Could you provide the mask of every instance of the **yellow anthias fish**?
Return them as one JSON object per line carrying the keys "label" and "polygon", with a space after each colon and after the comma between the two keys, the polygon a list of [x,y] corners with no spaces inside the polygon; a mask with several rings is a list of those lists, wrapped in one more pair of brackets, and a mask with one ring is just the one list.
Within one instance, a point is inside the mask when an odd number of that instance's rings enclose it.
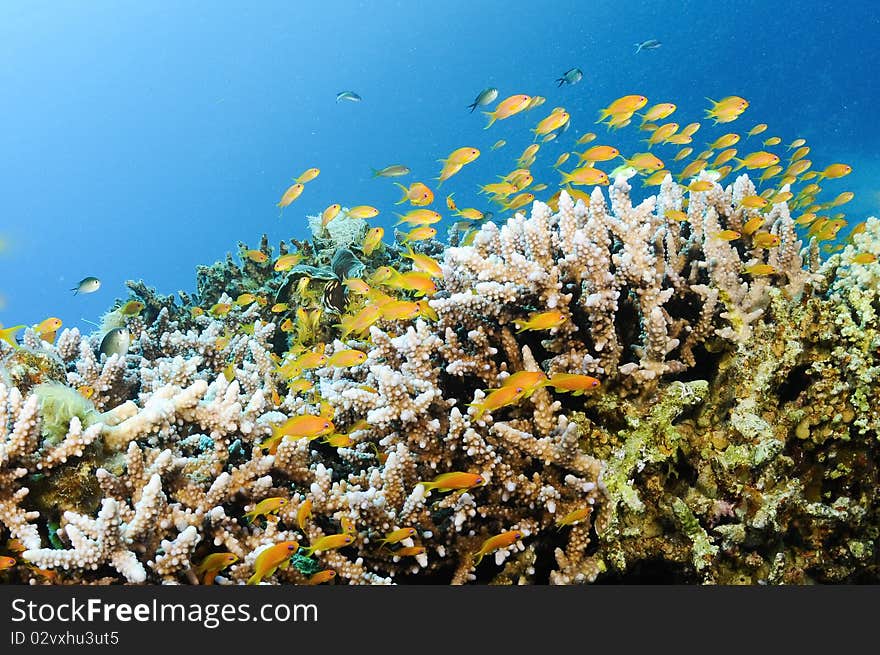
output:
{"label": "yellow anthias fish", "polygon": [[676,110],[677,106],[672,103],[658,103],[651,107],[642,116],[643,124],[664,119],[670,115]]}
{"label": "yellow anthias fish", "polygon": [[256,298],[254,294],[250,293],[243,293],[238,296],[234,302],[237,305],[243,307],[251,304],[255,302]]}
{"label": "yellow anthias fish", "polygon": [[442,183],[458,173],[462,169],[464,165],[462,164],[448,164],[450,163],[444,165],[438,178],[434,178],[438,181],[438,189],[442,184]]}
{"label": "yellow anthias fish", "polygon": [[669,209],[664,212],[664,216],[669,219],[675,221],[680,222],[684,222],[688,220],[687,214],[683,211],[679,210]]}
{"label": "yellow anthias fish", "polygon": [[600,170],[591,166],[586,166],[575,169],[569,173],[561,171],[561,184],[592,185],[607,185],[609,182],[607,174]]}
{"label": "yellow anthias fish", "polygon": [[743,271],[753,276],[765,276],[774,274],[778,271],[774,266],[764,263],[758,263],[744,267]]}
{"label": "yellow anthias fish", "polygon": [[278,445],[283,438],[288,437],[295,440],[303,438],[312,439],[328,434],[334,430],[335,426],[331,420],[319,416],[305,415],[298,415],[272,428],[272,436],[263,442],[259,447],[269,449],[270,454],[275,454]]}
{"label": "yellow anthias fish", "polygon": [[752,242],[756,247],[768,249],[778,246],[782,239],[777,235],[766,232],[756,232],[752,237]]}
{"label": "yellow anthias fish", "polygon": [[367,219],[375,217],[379,214],[379,210],[374,207],[367,205],[361,205],[350,208],[347,212],[348,216],[358,219]]}
{"label": "yellow anthias fish", "polygon": [[426,273],[434,277],[443,277],[443,273],[442,269],[437,261],[429,256],[424,254],[414,252],[411,248],[407,248],[406,252],[403,256],[410,259],[413,263],[414,268]]}
{"label": "yellow anthias fish", "polygon": [[273,575],[278,568],[285,569],[289,566],[291,556],[296,553],[299,548],[298,542],[290,540],[278,543],[263,550],[257,557],[254,564],[254,573],[247,583],[249,585],[255,585],[262,581],[265,577]]}
{"label": "yellow anthias fish", "polygon": [[494,143],[491,147],[490,149],[494,151],[506,145],[506,141],[502,139],[500,139]]}
{"label": "yellow anthias fish", "polygon": [[586,144],[596,139],[597,135],[593,132],[589,132],[582,135],[576,140],[575,145],[581,145]]}
{"label": "yellow anthias fish", "polygon": [[431,204],[434,199],[434,194],[428,186],[420,182],[414,182],[408,187],[397,182],[393,183],[402,190],[403,194],[401,198],[394,204],[402,204],[408,202],[414,206],[425,206]]}
{"label": "yellow anthias fish", "polygon": [[712,189],[714,185],[711,181],[707,180],[696,180],[691,183],[687,188],[692,192],[704,192]]}
{"label": "yellow anthias fish", "polygon": [[778,164],[779,160],[779,156],[765,151],[759,151],[748,154],[744,159],[734,158],[738,165],[733,170],[738,170],[745,167],[750,170],[766,168]]}
{"label": "yellow anthias fish", "polygon": [[442,217],[438,212],[427,209],[416,209],[408,212],[405,215],[395,214],[400,218],[395,225],[399,225],[405,223],[415,226],[423,226],[432,224],[441,221]]}
{"label": "yellow anthias fish", "polygon": [[560,154],[553,166],[553,168],[558,168],[565,163],[568,159],[570,155],[566,151],[565,153]]}
{"label": "yellow anthias fish", "polygon": [[354,349],[346,349],[335,353],[327,359],[326,365],[334,367],[352,367],[361,364],[366,361],[367,357],[366,353],[362,351]]}
{"label": "yellow anthias fish", "polygon": [[737,153],[737,150],[733,148],[729,148],[719,153],[711,165],[711,168],[716,169],[730,160],[734,158]]}
{"label": "yellow anthias fish", "polygon": [[713,150],[727,148],[735,144],[740,140],[740,135],[733,133],[728,133],[716,139],[713,143],[709,144],[709,148]]}
{"label": "yellow anthias fish", "polygon": [[524,535],[522,531],[518,530],[510,530],[486,539],[478,552],[474,553],[474,566],[478,566],[484,556],[502,548],[506,548],[523,539]]}
{"label": "yellow anthias fish", "polygon": [[325,227],[338,216],[341,210],[341,206],[338,202],[330,205],[322,212],[321,217],[321,223],[322,227]]}
{"label": "yellow anthias fish", "polygon": [[712,236],[720,240],[725,241],[732,241],[741,238],[741,233],[735,230],[725,229],[713,234]]}
{"label": "yellow anthias fish", "polygon": [[355,540],[355,535],[348,533],[340,533],[321,537],[315,543],[311,545],[303,551],[305,556],[310,556],[314,553],[338,549],[352,544]]}
{"label": "yellow anthias fish", "polygon": [[760,123],[751,128],[747,133],[747,138],[758,135],[758,134],[762,133],[768,129],[768,125],[764,123]]}
{"label": "yellow anthias fish", "polygon": [[743,225],[742,233],[746,235],[750,235],[752,234],[762,227],[765,220],[764,216],[759,215],[751,218]]}
{"label": "yellow anthias fish", "polygon": [[687,125],[681,130],[680,134],[691,137],[701,128],[701,124],[697,122],[694,122]]}
{"label": "yellow anthias fish", "polygon": [[353,316],[345,316],[341,318],[342,337],[345,338],[351,334],[359,335],[364,332],[381,318],[381,307],[374,305],[368,305]]}
{"label": "yellow anthias fish", "polygon": [[685,147],[676,154],[673,159],[675,161],[679,161],[687,157],[693,152],[693,148],[689,147]]}
{"label": "yellow anthias fish", "polygon": [[[33,326],[34,332],[41,336],[45,334],[53,333],[60,329],[62,325],[62,319],[55,317],[49,317],[40,322],[40,323]],[[9,329],[13,330],[16,328],[11,328]]]}
{"label": "yellow anthias fish", "polygon": [[523,111],[527,108],[531,100],[531,96],[524,94],[518,94],[509,97],[500,102],[492,112],[482,112],[490,119],[484,129],[488,129],[498,120],[503,120]]}
{"label": "yellow anthias fish", "polygon": [[541,371],[519,371],[512,374],[503,380],[500,388],[509,387],[517,387],[523,390],[523,398],[528,398],[538,389],[545,385],[547,381],[547,376]]}
{"label": "yellow anthias fish", "polygon": [[295,182],[303,184],[307,183],[317,178],[320,173],[320,169],[316,168],[309,168],[294,180]]}
{"label": "yellow anthias fish", "polygon": [[570,512],[556,521],[557,528],[560,529],[566,526],[577,524],[589,517],[592,511],[592,506],[589,505]]}
{"label": "yellow anthias fish", "polygon": [[558,129],[568,122],[570,118],[569,112],[561,111],[559,112],[554,112],[539,122],[537,126],[531,131],[535,134],[535,138],[542,135],[548,134]]}
{"label": "yellow anthias fish", "polygon": [[464,209],[457,211],[456,215],[469,220],[478,221],[484,219],[484,213],[474,208],[464,208]]}
{"label": "yellow anthias fish", "polygon": [[456,149],[447,158],[438,160],[442,163],[452,165],[465,165],[472,162],[478,158],[480,154],[479,149],[467,146]]}
{"label": "yellow anthias fish", "polygon": [[269,309],[273,313],[282,313],[287,311],[291,308],[288,303],[276,303]]}
{"label": "yellow anthias fish", "polygon": [[589,148],[581,153],[575,153],[578,157],[580,161],[595,162],[603,162],[611,160],[615,158],[620,154],[618,149],[614,147],[605,145],[598,145]]}
{"label": "yellow anthias fish", "polygon": [[304,185],[301,183],[295,183],[288,188],[284,193],[280,201],[275,205],[282,209],[286,208],[288,206],[299,197],[304,189]]}
{"label": "yellow anthias fish", "polygon": [[782,141],[781,137],[775,136],[767,139],[763,142],[763,146],[767,147],[771,147],[777,145]]}
{"label": "yellow anthias fish", "polygon": [[473,419],[478,420],[487,412],[491,412],[516,403],[525,397],[526,389],[518,385],[511,385],[492,390],[479,402],[468,403],[468,407],[475,407],[476,411]]}
{"label": "yellow anthias fish", "polygon": [[627,165],[642,171],[649,170],[653,171],[662,169],[665,167],[663,161],[661,160],[651,153],[637,153],[628,159],[625,159]]}
{"label": "yellow anthias fish", "polygon": [[384,228],[380,227],[375,227],[367,231],[362,243],[362,251],[367,256],[371,256],[372,254],[380,245],[384,236]]}
{"label": "yellow anthias fish", "polygon": [[434,480],[429,482],[421,481],[417,484],[424,486],[425,495],[429,495],[435,489],[441,492],[469,489],[486,484],[486,479],[480,474],[456,471],[438,475]]}
{"label": "yellow anthias fish", "polygon": [[203,576],[202,584],[211,585],[219,572],[238,561],[239,558],[234,554],[229,552],[221,552],[219,553],[213,553],[205,557],[193,570],[198,574]]}
{"label": "yellow anthias fish", "polygon": [[600,111],[600,117],[597,123],[604,121],[606,118],[628,114],[631,115],[635,112],[643,107],[647,104],[647,97],[640,95],[626,95],[615,100],[607,107]]}
{"label": "yellow anthias fish", "polygon": [[533,193],[528,192],[524,193],[520,193],[508,202],[503,202],[502,206],[506,210],[510,211],[518,209],[527,205],[534,201],[535,197]]}
{"label": "yellow anthias fish", "polygon": [[776,165],[766,168],[759,178],[760,181],[766,181],[777,175],[782,172],[783,167]]}
{"label": "yellow anthias fish", "polygon": [[415,301],[398,300],[394,300],[381,306],[381,317],[386,320],[390,321],[407,320],[413,319],[418,315],[420,310],[418,305]]}
{"label": "yellow anthias fish", "polygon": [[523,166],[522,162],[531,158],[534,157],[540,148],[540,144],[534,143],[527,146],[519,158],[518,163]]}
{"label": "yellow anthias fish", "polygon": [[369,293],[371,288],[362,278],[350,278],[343,280],[343,284],[352,292],[361,295],[365,295]]}
{"label": "yellow anthias fish", "polygon": [[644,141],[648,143],[649,150],[654,145],[667,141],[679,128],[679,124],[674,122],[668,123],[658,127],[649,138]]}
{"label": "yellow anthias fish", "polygon": [[404,527],[387,533],[383,539],[379,541],[380,548],[389,545],[396,544],[405,539],[412,537],[416,535],[416,529],[411,527]]}
{"label": "yellow anthias fish", "polygon": [[454,192],[446,197],[446,205],[449,210],[454,212],[458,209],[456,204],[453,198]]}
{"label": "yellow anthias fish", "polygon": [[289,500],[283,497],[272,497],[263,500],[256,504],[255,508],[243,515],[248,523],[251,523],[261,516],[267,516],[271,514],[277,514],[282,508],[288,504]]}
{"label": "yellow anthias fish", "polygon": [[878,260],[877,255],[867,252],[863,252],[857,254],[853,256],[851,261],[856,264],[866,265],[874,263]]}
{"label": "yellow anthias fish", "polygon": [[331,580],[336,577],[336,571],[332,569],[327,569],[318,572],[310,576],[307,582],[308,585],[313,586],[322,584]]}
{"label": "yellow anthias fish", "polygon": [[550,376],[545,386],[553,387],[558,392],[571,392],[573,396],[579,396],[590,390],[597,388],[600,384],[600,380],[594,377],[586,375],[563,373],[557,373]]}
{"label": "yellow anthias fish", "polygon": [[301,531],[305,531],[305,524],[312,514],[312,507],[313,505],[312,500],[307,498],[298,505],[296,519],[298,527]]}
{"label": "yellow anthias fish", "polygon": [[0,572],[7,570],[11,568],[16,565],[16,560],[14,557],[4,556],[0,556]]}
{"label": "yellow anthias fish", "polygon": [[852,167],[850,165],[837,163],[828,166],[818,174],[818,179],[836,179],[847,175],[852,171]]}

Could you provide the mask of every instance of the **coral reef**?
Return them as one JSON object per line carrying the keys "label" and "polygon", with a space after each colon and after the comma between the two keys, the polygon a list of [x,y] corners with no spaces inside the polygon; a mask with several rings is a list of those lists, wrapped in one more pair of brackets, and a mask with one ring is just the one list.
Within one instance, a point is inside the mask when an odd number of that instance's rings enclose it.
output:
{"label": "coral reef", "polygon": [[[3,574],[9,582],[201,583],[195,567],[212,553],[229,552],[238,559],[217,574],[215,584],[243,584],[253,577],[256,558],[270,545],[291,539],[302,545],[291,565],[265,577],[263,583],[306,583],[313,573],[332,568],[337,584],[443,583],[556,584],[627,580],[716,583],[878,582],[878,409],[873,401],[880,388],[880,263],[854,264],[855,253],[880,254],[880,221],[873,218],[843,251],[820,263],[815,242],[802,244],[785,201],[761,211],[740,202],[757,192],[747,175],[724,188],[705,172],[708,189],[687,194],[667,176],[657,194],[634,206],[626,177],[576,203],[563,191],[555,211],[541,201],[499,225],[485,221],[470,245],[416,244],[415,253],[443,255],[436,290],[400,283],[404,249],[389,243],[376,250],[362,247],[365,225],[350,218],[312,219],[313,240],[280,244],[275,258],[296,252],[300,260],[286,268],[273,266],[273,250],[264,237],[255,255],[199,268],[197,296],[161,297],[138,281],[129,285],[142,310],[120,313],[132,340],[125,354],[99,354],[101,335],[64,330],[53,345],[28,330],[18,350],[0,341],[0,530],[19,542],[18,563]],[[494,392],[525,372],[544,381],[499,403]],[[566,390],[550,383],[558,373],[591,377],[599,386]],[[295,433],[296,416],[325,420],[331,432]],[[351,279],[340,308],[327,305],[328,290]],[[529,329],[529,319],[545,311],[558,317],[549,328]],[[767,275],[749,273],[758,262],[773,267]],[[727,229],[744,232],[736,241],[722,238]],[[469,482],[439,482],[447,472]]]}

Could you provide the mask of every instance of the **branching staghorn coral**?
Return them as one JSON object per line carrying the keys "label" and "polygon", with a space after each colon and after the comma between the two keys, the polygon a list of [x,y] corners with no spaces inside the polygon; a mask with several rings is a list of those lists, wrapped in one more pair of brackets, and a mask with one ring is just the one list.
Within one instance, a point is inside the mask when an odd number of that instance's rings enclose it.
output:
{"label": "branching staghorn coral", "polygon": [[[558,212],[536,202],[529,218],[519,213],[500,227],[486,222],[470,246],[446,249],[439,289],[429,301],[439,320],[382,320],[343,341],[327,318],[313,336],[326,342],[324,357],[356,347],[367,357],[352,366],[315,365],[297,375],[303,389],[285,388],[280,356],[295,339],[280,326],[294,310],[276,315],[258,304],[234,305],[241,292],[284,290],[283,302],[299,302],[287,274],[252,262],[219,264],[201,274],[228,285],[201,302],[231,305],[218,316],[154,296],[142,300],[150,311],[126,320],[133,340],[126,356],[99,356],[95,338],[62,331],[55,346],[31,338],[24,347],[52,363],[50,381],[94,388],[95,422],[86,427],[71,417],[68,434],[53,444],[44,440],[34,375],[21,375],[23,390],[6,385],[0,436],[0,523],[27,548],[10,574],[17,581],[40,581],[53,568],[60,582],[203,583],[194,567],[211,553],[229,552],[238,558],[215,578],[218,584],[243,584],[251,578],[258,553],[274,543],[293,539],[302,546],[290,565],[263,582],[305,584],[314,572],[333,568],[337,583],[576,583],[650,575],[677,582],[792,582],[876,580],[877,456],[878,327],[877,264],[853,265],[854,252],[880,253],[880,222],[872,219],[852,245],[820,267],[812,244],[803,250],[784,202],[760,214],[739,204],[755,187],[743,176],[732,185],[689,194],[686,223],[665,214],[683,208],[682,190],[667,179],[657,195],[633,207],[625,179],[592,194],[588,206],[561,194]],[[488,393],[518,371],[590,374],[602,385],[577,396],[540,385],[528,396],[478,413]],[[29,491],[57,478],[35,479],[44,470],[85,472],[95,483],[97,498],[55,515]],[[343,439],[287,437],[269,449],[273,428],[300,414],[327,417]],[[731,242],[717,236],[758,216],[759,231],[780,237],[777,248],[758,247],[752,234]],[[446,492],[420,485],[455,470],[480,476],[481,483]],[[560,310],[566,319],[551,331],[517,331],[517,323],[548,309]],[[299,244],[306,266],[327,268],[335,248]],[[323,536],[351,534],[352,544],[306,554]],[[475,562],[488,539],[512,531],[520,536]],[[245,518],[262,501],[281,498],[285,504],[253,520]],[[771,276],[754,276],[743,270],[758,261],[775,267]],[[393,251],[367,261],[368,274],[393,261]],[[382,543],[390,533],[408,527],[415,532],[397,543]]]}

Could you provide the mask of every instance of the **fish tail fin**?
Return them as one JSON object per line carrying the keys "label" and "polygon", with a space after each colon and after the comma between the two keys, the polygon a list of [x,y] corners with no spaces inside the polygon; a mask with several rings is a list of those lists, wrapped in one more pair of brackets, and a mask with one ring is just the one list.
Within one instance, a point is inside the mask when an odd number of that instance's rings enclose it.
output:
{"label": "fish tail fin", "polygon": [[247,585],[258,585],[261,580],[261,576],[257,573],[256,572],[247,580]]}
{"label": "fish tail fin", "polygon": [[733,171],[737,171],[743,168],[746,164],[746,162],[742,159],[734,157],[733,160],[739,164],[733,169]]}
{"label": "fish tail fin", "polygon": [[471,555],[471,556],[473,560],[473,564],[471,564],[475,567],[479,565],[483,557],[483,553],[475,553]]}
{"label": "fish tail fin", "polygon": [[633,45],[636,49],[634,54],[638,54],[641,50],[642,48],[641,44],[637,43]]}
{"label": "fish tail fin", "polygon": [[405,186],[399,183],[395,182],[393,183],[400,188],[403,192],[401,199],[394,204],[401,204],[405,203],[408,199],[409,195],[409,189]]}
{"label": "fish tail fin", "polygon": [[485,115],[489,117],[489,121],[488,123],[484,128],[484,129],[488,129],[496,122],[497,118],[495,112],[483,112],[484,114]]}
{"label": "fish tail fin", "polygon": [[596,122],[597,124],[602,122],[611,115],[611,111],[610,113],[607,109],[602,109],[599,113],[599,118]]}
{"label": "fish tail fin", "polygon": [[381,171],[377,169],[371,167],[372,175],[373,178],[379,177],[381,175]]}
{"label": "fish tail fin", "polygon": [[77,287],[71,289],[74,293],[73,292],[74,297],[76,295],[78,295],[78,287]]}
{"label": "fish tail fin", "polygon": [[560,186],[564,185],[565,184],[569,184],[572,180],[573,179],[572,175],[563,171],[560,171],[562,178],[560,182]]}
{"label": "fish tail fin", "polygon": [[564,76],[556,80],[557,84],[557,87],[561,87],[565,82]]}
{"label": "fish tail fin", "polygon": [[478,105],[476,101],[466,107],[470,109],[470,113],[473,113]]}

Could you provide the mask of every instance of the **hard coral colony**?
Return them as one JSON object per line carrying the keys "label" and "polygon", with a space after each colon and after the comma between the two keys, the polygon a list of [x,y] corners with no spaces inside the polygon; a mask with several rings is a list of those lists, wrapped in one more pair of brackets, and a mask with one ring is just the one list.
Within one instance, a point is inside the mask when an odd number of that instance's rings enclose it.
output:
{"label": "hard coral colony", "polygon": [[[823,263],[818,243],[834,240],[842,220],[817,215],[837,205],[817,202],[819,182],[846,174],[838,163],[814,175],[793,159],[787,172],[772,152],[726,153],[710,165],[711,151],[687,163],[684,149],[667,161],[683,163],[676,182],[656,152],[690,143],[700,123],[654,127],[653,153],[634,153],[607,175],[598,166],[619,155],[617,148],[594,146],[563,179],[573,184],[598,184],[589,195],[568,185],[542,203],[530,168],[540,146],[530,146],[515,170],[484,189],[507,215],[500,226],[476,208],[456,211],[473,222],[452,229],[448,245],[433,239],[439,213],[421,208],[400,216],[413,230],[388,243],[366,223],[379,209],[331,207],[309,220],[313,239],[241,249],[241,257],[198,269],[198,296],[162,297],[139,282],[129,283],[137,311],[114,311],[94,335],[67,328],[54,339],[33,328],[0,343],[0,531],[4,532],[2,581],[24,583],[382,584],[431,582],[512,584],[639,580],[709,583],[877,582],[878,448],[880,369],[880,220],[869,218]],[[610,129],[623,130],[648,99],[635,95],[618,99],[600,113]],[[501,100],[489,123],[529,111],[541,103],[523,94]],[[749,104],[735,96],[714,103],[707,116],[727,127]],[[569,114],[558,107],[533,130],[535,138],[567,130]],[[319,169],[307,169],[277,203],[283,209],[304,195]],[[444,181],[480,154],[465,146],[445,159]],[[407,186],[401,203],[430,204],[434,192],[422,183]],[[659,185],[657,193],[634,205],[630,179]],[[131,341],[99,353],[105,333],[123,328]],[[675,112],[674,104],[646,108],[642,128]],[[753,173],[722,187],[733,160]],[[711,145],[725,149],[740,139],[727,133]]]}

